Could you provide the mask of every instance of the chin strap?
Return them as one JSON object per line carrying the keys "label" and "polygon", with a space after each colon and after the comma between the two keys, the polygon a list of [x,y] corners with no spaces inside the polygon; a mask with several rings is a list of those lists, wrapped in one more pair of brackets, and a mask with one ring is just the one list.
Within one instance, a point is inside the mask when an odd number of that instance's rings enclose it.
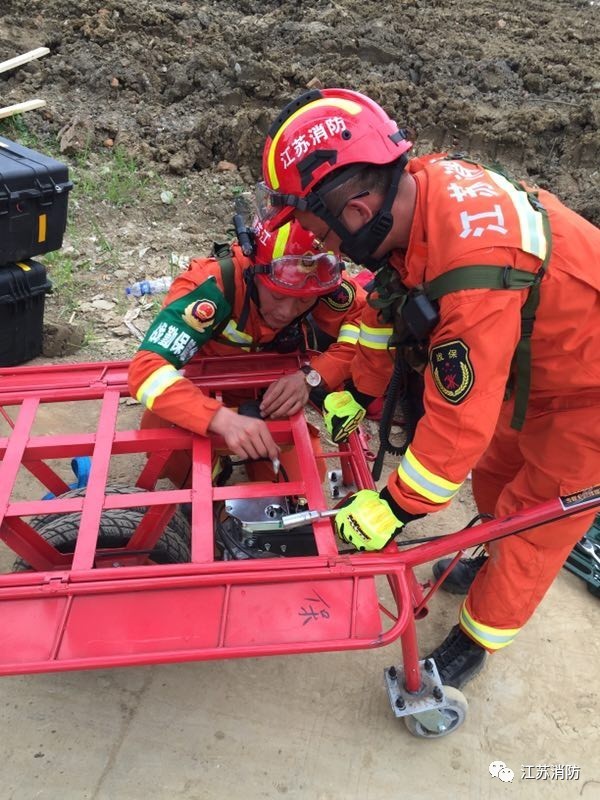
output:
{"label": "chin strap", "polygon": [[378,269],[385,264],[386,258],[377,259],[373,258],[373,253],[380,247],[392,228],[394,220],[390,210],[396,197],[400,180],[408,159],[404,154],[394,165],[391,183],[380,209],[367,223],[354,233],[349,231],[339,218],[335,217],[326,204],[321,192],[317,191],[310,194],[307,199],[307,206],[309,210],[325,222],[341,239],[340,249],[356,263],[371,268]]}

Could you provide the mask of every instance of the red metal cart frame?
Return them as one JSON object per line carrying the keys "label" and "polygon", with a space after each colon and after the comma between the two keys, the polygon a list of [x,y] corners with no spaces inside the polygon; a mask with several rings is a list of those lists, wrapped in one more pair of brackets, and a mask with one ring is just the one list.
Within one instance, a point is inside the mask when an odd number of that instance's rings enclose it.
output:
{"label": "red metal cart frame", "polygon": [[[273,483],[247,483],[214,488],[211,481],[211,454],[225,442],[176,429],[117,431],[116,424],[120,398],[128,396],[126,362],[0,369],[0,410],[13,429],[0,443],[0,538],[34,569],[0,575],[0,675],[211,659],[381,647],[401,638],[406,690],[416,694],[423,685],[414,624],[443,578],[431,587],[419,584],[413,571],[416,566],[456,552],[456,559],[469,547],[600,505],[597,487],[577,502],[566,503],[558,498],[533,508],[400,551],[394,543],[379,553],[340,554],[330,519],[313,523],[318,556],[219,562],[214,558],[213,503],[222,500],[272,496]],[[185,372],[196,385],[216,394],[242,387],[258,390],[298,366],[297,356],[245,356],[226,359],[206,359]],[[278,444],[295,446],[303,480],[277,484],[277,494],[305,496],[311,509],[327,507],[304,415],[300,413],[287,420],[268,423]],[[67,491],[67,485],[44,460],[88,455],[92,458],[89,486],[84,496],[46,500],[13,501],[14,484],[21,465],[57,496]],[[92,399],[101,403],[96,431],[34,436],[30,433],[40,404]],[[149,564],[147,557],[180,503],[192,503],[191,561],[177,564]],[[125,548],[117,555],[97,549],[98,527],[103,510],[147,506],[147,512]],[[73,556],[60,553],[25,521],[34,515],[81,512],[80,530]],[[135,483],[137,493],[106,494],[111,456],[147,452],[148,458]],[[344,447],[321,457],[339,460],[357,488],[374,488],[360,436],[355,433]],[[180,448],[193,452],[191,488],[163,490],[155,488],[164,460]],[[374,580],[386,576],[396,605],[395,611],[382,608]]]}

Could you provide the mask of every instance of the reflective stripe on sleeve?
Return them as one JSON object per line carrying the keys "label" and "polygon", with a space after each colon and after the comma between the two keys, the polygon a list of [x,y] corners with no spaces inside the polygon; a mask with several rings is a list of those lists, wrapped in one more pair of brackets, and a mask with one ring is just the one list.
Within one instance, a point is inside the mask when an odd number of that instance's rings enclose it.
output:
{"label": "reflective stripe on sleeve", "polygon": [[547,244],[543,228],[543,216],[541,212],[534,209],[528,199],[527,194],[524,190],[520,191],[502,175],[490,170],[486,170],[486,175],[508,194],[515,208],[519,221],[521,232],[522,247],[525,252],[532,254],[543,260],[546,256]]}
{"label": "reflective stripe on sleeve", "polygon": [[387,349],[388,342],[393,332],[393,328],[389,327],[375,328],[368,326],[361,322],[358,343],[365,347],[372,349],[383,350]]}
{"label": "reflective stripe on sleeve", "polygon": [[460,613],[460,623],[465,632],[466,632],[482,646],[491,650],[498,650],[512,643],[521,628],[509,629],[494,628],[475,621],[468,612],[464,603]]}
{"label": "reflective stripe on sleeve", "polygon": [[157,398],[163,393],[172,385],[183,377],[172,365],[167,364],[152,373],[141,385],[136,395],[136,400],[151,410]]}
{"label": "reflective stripe on sleeve", "polygon": [[238,345],[243,345],[242,349],[249,350],[253,340],[251,335],[237,329],[237,323],[233,320],[229,320],[221,335]]}
{"label": "reflective stripe on sleeve", "polygon": [[397,470],[399,478],[413,490],[433,503],[442,504],[451,500],[458,491],[461,485],[453,483],[440,476],[434,474],[421,464],[411,451],[409,446]]}
{"label": "reflective stripe on sleeve", "polygon": [[337,340],[337,342],[342,343],[356,344],[359,339],[359,335],[360,331],[359,327],[351,324],[345,324],[341,326]]}

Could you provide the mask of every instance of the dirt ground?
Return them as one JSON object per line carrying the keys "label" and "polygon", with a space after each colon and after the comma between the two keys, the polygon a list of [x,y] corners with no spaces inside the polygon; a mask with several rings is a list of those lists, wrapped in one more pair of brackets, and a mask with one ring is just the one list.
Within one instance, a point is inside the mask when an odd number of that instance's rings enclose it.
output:
{"label": "dirt ground", "polygon": [[[1,106],[40,96],[48,104],[15,126],[0,126],[0,135],[33,140],[71,165],[75,182],[65,247],[46,262],[57,292],[47,300],[47,319],[81,325],[87,342],[70,360],[130,358],[157,307],[155,302],[125,300],[124,287],[141,278],[171,274],[227,235],[234,196],[251,189],[259,175],[261,145],[268,125],[284,103],[310,85],[355,87],[380,101],[397,121],[416,130],[416,153],[446,149],[502,163],[515,174],[550,189],[595,224],[600,224],[600,66],[600,5],[593,0],[533,0],[529,4],[486,0],[470,6],[457,0],[407,0],[400,4],[347,0],[307,4],[286,0],[191,2],[172,0],[0,0],[0,61],[41,45],[51,48],[47,57],[0,76]],[[0,680],[0,715],[4,732],[0,798],[49,800],[271,798],[386,800],[399,797],[600,797],[598,690],[593,677],[600,658],[600,644],[593,632],[599,605],[579,579],[563,571],[535,616],[512,647],[492,658],[484,674],[468,685],[469,719],[459,732],[435,743],[413,739],[392,716],[382,684],[382,668],[399,659],[399,647],[351,654],[329,654],[8,678]],[[419,627],[421,651],[438,644],[454,621],[460,599],[441,595]],[[418,534],[452,531],[463,526],[474,513],[468,485],[450,510],[418,524]],[[579,765],[578,780],[522,779],[522,765]],[[501,759],[516,773],[512,787],[489,775],[488,763]],[[127,174],[110,197],[96,190],[120,171]]]}
{"label": "dirt ground", "polygon": [[[321,2],[310,8],[288,0],[250,0],[212,3],[135,0],[1,0],[0,51],[5,58],[44,44],[52,54],[0,77],[0,92],[7,104],[40,95],[48,106],[23,120],[29,132],[72,164],[75,184],[63,257],[79,280],[66,282],[62,263],[48,260],[58,293],[48,300],[48,316],[83,325],[89,345],[81,357],[127,357],[135,347],[135,336],[122,321],[129,310],[132,323],[143,332],[156,308],[148,303],[126,304],[123,287],[140,278],[175,273],[191,256],[206,253],[214,239],[222,240],[230,223],[233,196],[251,188],[259,175],[261,146],[268,126],[283,104],[309,86],[342,85],[362,90],[382,103],[398,122],[416,131],[416,153],[445,149],[503,163],[511,172],[558,193],[564,201],[598,225],[600,221],[600,89],[598,4],[587,0],[539,0],[517,7],[507,0],[474,4],[409,0],[398,7],[369,0]],[[94,191],[115,173],[122,153],[136,160],[130,190],[123,186],[114,205]]]}

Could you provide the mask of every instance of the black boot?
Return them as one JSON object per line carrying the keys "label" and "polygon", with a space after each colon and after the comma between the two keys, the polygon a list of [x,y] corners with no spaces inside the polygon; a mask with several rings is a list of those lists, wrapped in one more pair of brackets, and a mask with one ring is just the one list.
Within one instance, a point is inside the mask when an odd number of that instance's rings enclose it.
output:
{"label": "black boot", "polygon": [[[478,572],[488,558],[487,554],[483,553],[477,556],[469,558],[461,558],[447,576],[440,588],[450,593],[457,594],[467,594],[468,591]],[[435,563],[432,569],[436,582],[451,562],[452,558],[445,558]]]}
{"label": "black boot", "polygon": [[435,660],[442,684],[459,689],[482,670],[486,659],[486,650],[469,637],[460,629],[459,625],[455,625],[441,645],[425,657]]}

